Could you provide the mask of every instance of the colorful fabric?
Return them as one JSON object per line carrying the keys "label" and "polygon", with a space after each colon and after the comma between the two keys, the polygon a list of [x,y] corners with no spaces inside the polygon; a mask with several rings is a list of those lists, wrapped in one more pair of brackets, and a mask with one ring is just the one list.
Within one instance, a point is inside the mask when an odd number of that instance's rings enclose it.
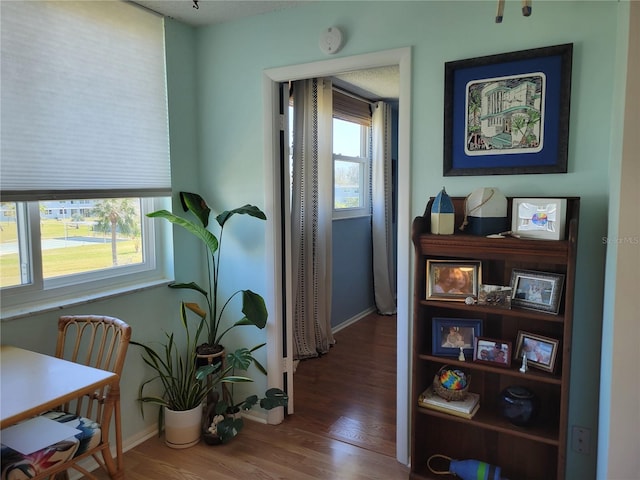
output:
{"label": "colorful fabric", "polygon": [[467,381],[464,372],[457,370],[444,370],[440,375],[440,382],[443,387],[450,390],[461,390],[467,387]]}
{"label": "colorful fabric", "polygon": [[35,452],[25,455],[12,449],[5,445],[1,445],[1,480],[28,480],[41,473],[89,450],[100,444],[101,440],[101,426],[92,420],[69,413],[56,411],[50,411],[43,415],[48,418],[80,430],[76,435]]}

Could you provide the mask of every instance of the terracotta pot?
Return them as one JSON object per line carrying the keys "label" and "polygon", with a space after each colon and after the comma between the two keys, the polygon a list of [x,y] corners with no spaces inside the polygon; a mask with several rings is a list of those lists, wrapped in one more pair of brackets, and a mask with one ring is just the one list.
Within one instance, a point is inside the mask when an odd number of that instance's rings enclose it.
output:
{"label": "terracotta pot", "polygon": [[170,447],[178,449],[191,447],[195,445],[200,441],[203,410],[202,405],[193,409],[185,411],[177,411],[171,410],[165,407],[164,416],[165,414],[165,444]]}

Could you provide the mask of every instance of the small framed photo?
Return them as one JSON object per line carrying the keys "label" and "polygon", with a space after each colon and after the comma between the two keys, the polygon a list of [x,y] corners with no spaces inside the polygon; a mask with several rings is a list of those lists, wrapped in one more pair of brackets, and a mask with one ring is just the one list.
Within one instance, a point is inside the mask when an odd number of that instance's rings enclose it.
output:
{"label": "small framed photo", "polygon": [[522,359],[523,355],[527,357],[527,365],[550,372],[554,372],[559,344],[559,340],[530,333],[523,331],[519,331],[516,344],[516,359]]}
{"label": "small framed photo", "polygon": [[523,238],[554,240],[564,240],[565,236],[566,210],[567,200],[560,198],[514,198],[512,208],[512,232]]}
{"label": "small framed photo", "polygon": [[466,356],[471,357],[473,354],[475,339],[481,335],[482,325],[482,321],[478,319],[443,318],[436,317],[432,319],[432,349],[433,355],[450,356],[458,356],[461,348]]}
{"label": "small framed photo", "polygon": [[494,285],[486,285],[482,284],[479,286],[478,301],[478,305],[483,305],[509,309],[511,308],[511,297],[512,291],[511,287]]}
{"label": "small framed photo", "polygon": [[511,342],[504,340],[487,338],[485,337],[477,337],[475,345],[473,358],[474,362],[489,364],[501,367],[510,367],[511,363],[511,358],[513,354]]}
{"label": "small framed photo", "polygon": [[564,279],[564,274],[551,273],[517,269],[513,269],[511,279],[512,296],[511,305],[545,312],[554,314],[558,314],[563,289]]}
{"label": "small framed photo", "polygon": [[472,297],[477,298],[478,292],[478,287],[481,277],[481,261],[459,261],[437,260],[427,260],[426,271],[427,278],[426,280],[427,286],[426,299],[459,301],[464,302],[467,297]]}

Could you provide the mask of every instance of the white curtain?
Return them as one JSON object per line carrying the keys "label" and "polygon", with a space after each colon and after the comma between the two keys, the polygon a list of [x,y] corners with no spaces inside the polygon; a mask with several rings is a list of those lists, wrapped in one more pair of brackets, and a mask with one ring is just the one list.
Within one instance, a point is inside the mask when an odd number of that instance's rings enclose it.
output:
{"label": "white curtain", "polygon": [[294,302],[293,331],[294,359],[302,359],[317,356],[328,351],[331,345],[335,343],[331,330],[331,283],[332,195],[332,94],[331,81],[327,79],[311,79],[294,82],[293,88],[294,118],[292,180],[292,275]]}
{"label": "white curtain", "polygon": [[383,102],[377,102],[372,109],[372,176],[371,180],[372,198],[373,273],[374,277],[374,296],[377,309],[380,314],[389,315],[396,313],[396,276],[394,256],[395,250],[392,223],[392,168],[391,145],[391,107]]}

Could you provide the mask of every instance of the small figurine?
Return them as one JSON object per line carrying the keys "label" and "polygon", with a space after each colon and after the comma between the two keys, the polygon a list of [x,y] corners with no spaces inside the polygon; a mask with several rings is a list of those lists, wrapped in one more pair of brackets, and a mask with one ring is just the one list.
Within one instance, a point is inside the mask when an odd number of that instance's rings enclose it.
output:
{"label": "small figurine", "polygon": [[527,359],[526,352],[523,352],[522,359],[522,364],[520,369],[518,370],[522,373],[526,373],[528,369],[527,363]]}
{"label": "small figurine", "polygon": [[459,361],[466,361],[464,354],[463,347],[459,347],[460,351],[458,358]]}

